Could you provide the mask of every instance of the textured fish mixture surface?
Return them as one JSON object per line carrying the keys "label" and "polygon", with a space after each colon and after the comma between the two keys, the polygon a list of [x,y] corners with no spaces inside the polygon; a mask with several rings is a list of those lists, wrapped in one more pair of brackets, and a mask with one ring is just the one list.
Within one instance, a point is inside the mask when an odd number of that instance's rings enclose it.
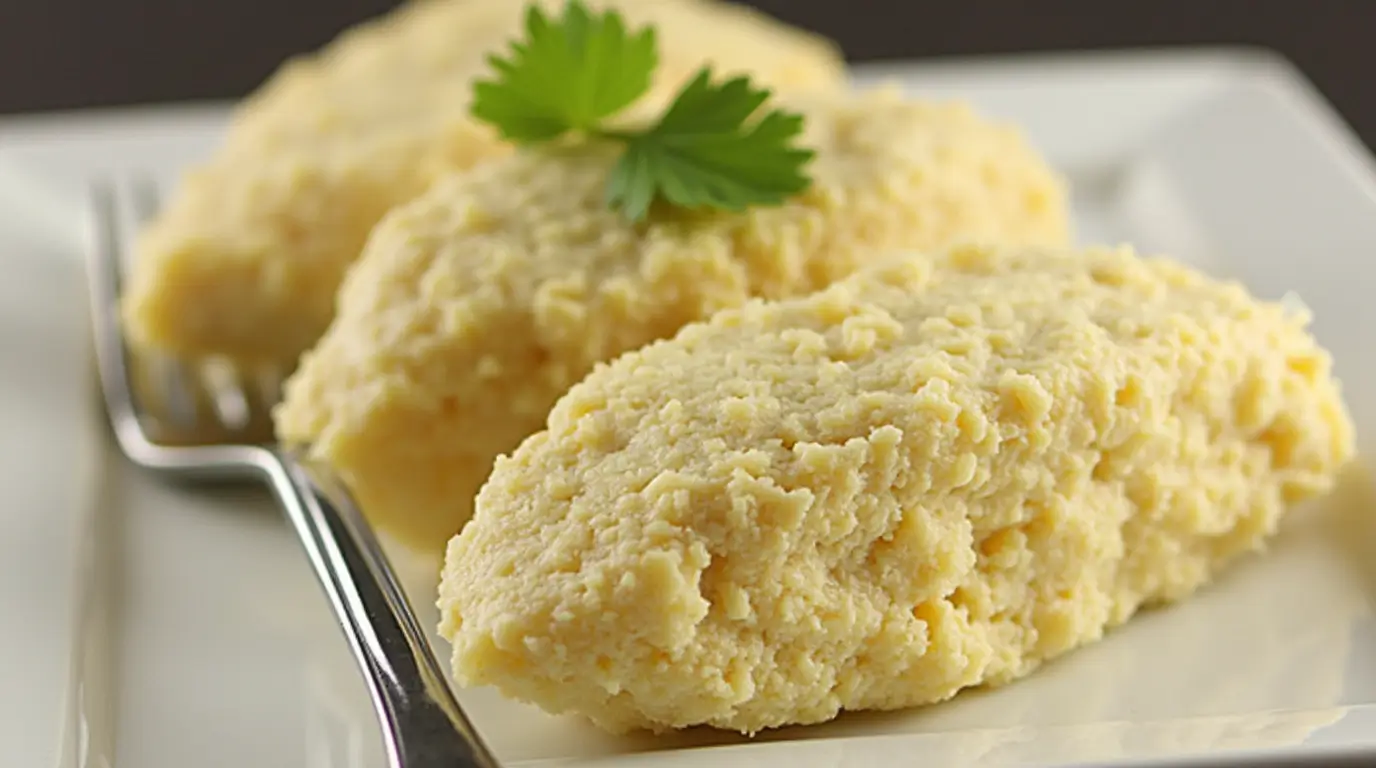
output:
{"label": "textured fish mixture surface", "polygon": [[1057,655],[1098,639],[1143,607],[1189,596],[1238,555],[1260,548],[1290,505],[1328,490],[1353,449],[1352,429],[1326,354],[1306,330],[1307,318],[1169,261],[1141,258],[1127,249],[960,248],[878,264],[809,297],[748,303],[600,366],[559,400],[543,429],[499,461],[478,499],[475,517],[448,549],[439,602],[459,682],[491,686],[556,713],[580,713],[610,731],[708,725],[745,732],[828,720],[843,710],[903,708],[948,699],[964,688],[1010,682]]}

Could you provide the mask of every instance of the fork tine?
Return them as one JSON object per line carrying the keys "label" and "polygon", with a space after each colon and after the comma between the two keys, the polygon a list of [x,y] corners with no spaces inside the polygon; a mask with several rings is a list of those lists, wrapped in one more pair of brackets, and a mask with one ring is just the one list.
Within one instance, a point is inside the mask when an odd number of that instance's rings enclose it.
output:
{"label": "fork tine", "polygon": [[155,373],[166,411],[165,417],[171,427],[188,428],[195,426],[199,413],[199,406],[194,394],[195,378],[194,373],[180,361],[169,357],[159,356],[150,361]]}
{"label": "fork tine", "polygon": [[126,262],[134,252],[134,244],[140,230],[157,214],[161,204],[161,196],[156,183],[153,179],[141,176],[126,181],[127,193],[124,197],[126,204],[123,237],[124,242],[122,267],[127,269],[131,266]]}
{"label": "fork tine", "polygon": [[283,395],[282,390],[284,375],[281,367],[276,364],[268,364],[259,367],[254,373],[254,381],[256,390],[263,403],[269,408],[274,406],[281,401]]}
{"label": "fork tine", "polygon": [[[146,362],[152,376],[162,408],[157,409],[162,421],[175,428],[184,429],[195,426],[200,410],[196,395],[198,375],[196,371],[183,361],[167,356],[150,356]],[[129,260],[133,252],[136,239],[143,226],[156,215],[160,206],[160,193],[154,180],[145,176],[127,181],[125,195],[115,195],[125,203],[119,213],[121,229],[118,265],[121,272],[130,268]]]}
{"label": "fork tine", "polygon": [[249,425],[252,415],[251,406],[241,379],[240,373],[230,361],[217,358],[206,360],[201,369],[201,376],[210,397],[210,404],[223,426],[232,430],[244,429]]}
{"label": "fork tine", "polygon": [[122,338],[118,330],[118,299],[123,289],[122,246],[118,194],[109,182],[96,182],[90,187],[95,229],[95,244],[88,267],[97,356],[103,393],[117,430],[126,438],[131,434],[125,427],[135,419],[136,410]]}

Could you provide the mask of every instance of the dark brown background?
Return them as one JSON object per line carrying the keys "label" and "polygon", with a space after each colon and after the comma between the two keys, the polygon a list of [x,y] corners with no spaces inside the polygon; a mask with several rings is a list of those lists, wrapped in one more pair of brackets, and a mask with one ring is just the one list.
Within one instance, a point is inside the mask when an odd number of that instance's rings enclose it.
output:
{"label": "dark brown background", "polygon": [[[1298,63],[1371,145],[1376,147],[1376,0],[886,0],[755,0],[754,4],[796,24],[824,32],[838,41],[852,60],[1092,48],[1204,44],[1251,44],[1274,48]],[[0,0],[0,113],[242,95],[265,77],[285,55],[319,46],[345,26],[396,5],[395,0]]]}

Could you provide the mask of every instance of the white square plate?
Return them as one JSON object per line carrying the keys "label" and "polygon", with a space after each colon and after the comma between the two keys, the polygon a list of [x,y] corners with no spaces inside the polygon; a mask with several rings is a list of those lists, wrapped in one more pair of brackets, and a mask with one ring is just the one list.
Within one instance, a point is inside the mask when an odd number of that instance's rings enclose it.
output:
{"label": "white square plate", "polygon": [[[164,486],[124,466],[106,441],[90,381],[79,255],[86,241],[83,181],[114,170],[143,168],[165,176],[210,148],[225,123],[222,106],[57,116],[0,122],[0,542],[0,746],[7,764],[157,768],[358,768],[382,765],[377,734],[355,672],[293,540],[261,492],[214,493]],[[1172,759],[1188,755],[1240,758],[1239,750],[1310,760],[1345,754],[1357,764],[1376,764],[1376,522],[1368,517],[1371,482],[1356,472],[1334,499],[1296,513],[1270,553],[1247,560],[1191,601],[1141,616],[1109,637],[1001,690],[969,692],[944,705],[908,712],[846,716],[831,725],[769,733],[754,740],[700,731],[662,739],[606,737],[578,719],[550,717],[482,690],[461,697],[493,748],[511,765],[783,766],[1005,766]],[[1295,291],[1317,311],[1316,333],[1337,357],[1364,448],[1376,434],[1376,358],[1365,335],[1376,326],[1376,302],[1367,293],[1376,272],[1376,176],[1368,156],[1307,83],[1283,62],[1255,52],[1208,51],[1038,58],[930,66],[896,64],[857,71],[865,81],[894,76],[920,94],[968,98],[987,113],[1019,121],[1074,182],[1081,241],[1132,241],[1243,281],[1264,297]],[[417,564],[416,602],[431,616],[428,576]]]}

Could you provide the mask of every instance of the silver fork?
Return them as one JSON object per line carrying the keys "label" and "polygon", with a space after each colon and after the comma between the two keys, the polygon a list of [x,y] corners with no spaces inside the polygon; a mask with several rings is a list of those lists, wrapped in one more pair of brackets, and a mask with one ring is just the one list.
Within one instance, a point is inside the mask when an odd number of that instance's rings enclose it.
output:
{"label": "silver fork", "polygon": [[[128,236],[154,213],[158,205],[157,186],[149,179],[130,179],[123,182],[96,184],[92,190],[96,238],[87,269],[97,365],[107,411],[117,443],[134,464],[162,475],[199,481],[233,480],[266,481],[280,501],[336,616],[367,685],[381,727],[389,768],[495,768],[498,764],[456,701],[388,559],[342,484],[325,468],[267,442],[270,408],[278,394],[275,380],[249,387],[240,373],[222,367],[206,369],[173,360],[132,358],[123,337],[118,309]],[[149,388],[160,390],[159,397],[149,397]]]}

